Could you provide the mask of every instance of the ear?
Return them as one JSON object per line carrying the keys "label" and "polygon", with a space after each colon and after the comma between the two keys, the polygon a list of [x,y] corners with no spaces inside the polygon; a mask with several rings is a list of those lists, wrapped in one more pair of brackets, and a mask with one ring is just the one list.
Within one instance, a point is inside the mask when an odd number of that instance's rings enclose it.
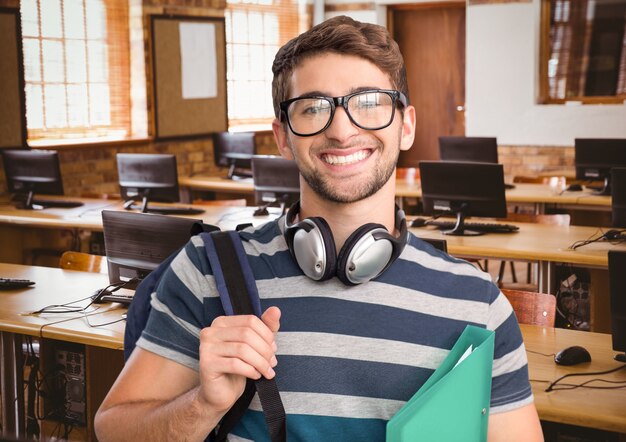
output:
{"label": "ear", "polygon": [[415,108],[410,105],[404,109],[403,118],[401,137],[400,149],[405,151],[410,149],[413,144],[415,136],[415,123],[416,119],[415,112]]}
{"label": "ear", "polygon": [[293,154],[290,147],[288,143],[288,133],[286,132],[285,125],[279,119],[274,119],[272,123],[272,129],[278,149],[282,157],[290,160],[294,160]]}

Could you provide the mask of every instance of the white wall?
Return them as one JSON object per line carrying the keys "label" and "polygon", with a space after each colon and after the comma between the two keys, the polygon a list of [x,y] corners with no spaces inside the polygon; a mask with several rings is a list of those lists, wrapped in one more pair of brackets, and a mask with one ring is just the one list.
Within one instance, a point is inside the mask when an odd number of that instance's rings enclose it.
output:
{"label": "white wall", "polygon": [[499,144],[510,145],[573,145],[575,137],[626,138],[626,105],[537,105],[538,91],[540,0],[529,3],[478,5],[467,7],[466,62],[466,136],[497,136]]}

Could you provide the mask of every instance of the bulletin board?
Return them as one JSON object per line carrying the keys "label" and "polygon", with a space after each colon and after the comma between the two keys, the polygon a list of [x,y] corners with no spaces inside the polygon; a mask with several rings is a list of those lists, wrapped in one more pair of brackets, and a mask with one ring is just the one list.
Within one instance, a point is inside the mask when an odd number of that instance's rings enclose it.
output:
{"label": "bulletin board", "polygon": [[205,135],[227,130],[226,57],[225,23],[223,18],[214,18],[187,16],[151,15],[152,66],[155,118],[155,138],[162,139]]}
{"label": "bulletin board", "polygon": [[25,109],[24,71],[23,64],[22,42],[19,9],[11,8],[0,8],[0,52],[1,56],[0,67],[0,149],[11,148],[27,148],[26,141],[27,133]]}

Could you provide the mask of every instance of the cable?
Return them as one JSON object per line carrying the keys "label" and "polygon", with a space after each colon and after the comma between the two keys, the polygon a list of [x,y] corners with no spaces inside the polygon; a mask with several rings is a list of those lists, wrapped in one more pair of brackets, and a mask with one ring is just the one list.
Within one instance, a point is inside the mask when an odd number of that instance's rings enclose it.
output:
{"label": "cable", "polygon": [[[609,370],[598,372],[592,372],[570,373],[564,375],[560,377],[551,383],[545,390],[547,393],[554,390],[571,389],[582,387],[588,383],[594,381],[601,379],[594,379],[587,381],[582,384],[575,385],[567,384],[562,386],[569,386],[569,388],[555,388],[560,381],[568,377],[581,376],[585,376],[600,375],[609,374],[626,368],[626,363],[620,366]],[[620,388],[626,388],[626,381],[617,381],[620,382],[624,382],[625,384],[623,387],[617,387]],[[584,387],[587,388],[601,388],[599,387]]]}
{"label": "cable", "polygon": [[[576,241],[567,248],[571,250],[575,250],[580,247],[596,242],[605,240],[610,242],[612,244],[619,244],[626,241],[626,235],[622,235],[626,230],[622,229],[623,230],[612,229],[605,232],[601,229],[599,229],[587,239],[583,240]],[[602,235],[595,237],[598,233]]]}
{"label": "cable", "polygon": [[547,357],[551,357],[555,356],[555,353],[549,354],[542,353],[540,352],[534,351],[527,349],[525,350],[529,353],[531,353],[536,354]]}
{"label": "cable", "polygon": [[[83,313],[93,304],[99,302],[103,295],[107,292],[112,293],[130,284],[138,281],[137,276],[129,280],[113,283],[99,290],[97,294],[62,304],[55,304],[46,306],[36,311],[31,312],[30,314],[35,315],[44,313],[48,314],[69,313]],[[92,300],[85,306],[83,307],[72,307],[72,305],[88,299]]]}

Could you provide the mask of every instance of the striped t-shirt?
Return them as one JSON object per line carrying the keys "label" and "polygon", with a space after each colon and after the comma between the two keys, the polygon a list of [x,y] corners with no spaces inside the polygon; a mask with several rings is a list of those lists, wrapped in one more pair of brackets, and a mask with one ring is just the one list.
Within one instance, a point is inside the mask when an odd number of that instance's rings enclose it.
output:
{"label": "striped t-shirt", "polygon": [[[364,284],[348,287],[335,278],[322,282],[313,281],[304,275],[291,256],[283,236],[281,220],[239,232],[257,283],[262,310],[276,305],[282,312],[277,339],[276,381],[287,415],[288,440],[305,441],[384,441],[386,423],[420,387],[444,359],[467,324],[496,330],[490,414],[507,411],[533,402],[528,378],[527,360],[519,327],[510,305],[488,276],[470,264],[441,252],[410,234],[409,242],[398,259],[380,276]],[[152,299],[152,311],[138,346],[198,370],[199,331],[216,317],[224,314],[201,238],[194,236],[164,275]],[[269,441],[259,399],[255,396],[248,411],[229,436],[230,441]]]}

